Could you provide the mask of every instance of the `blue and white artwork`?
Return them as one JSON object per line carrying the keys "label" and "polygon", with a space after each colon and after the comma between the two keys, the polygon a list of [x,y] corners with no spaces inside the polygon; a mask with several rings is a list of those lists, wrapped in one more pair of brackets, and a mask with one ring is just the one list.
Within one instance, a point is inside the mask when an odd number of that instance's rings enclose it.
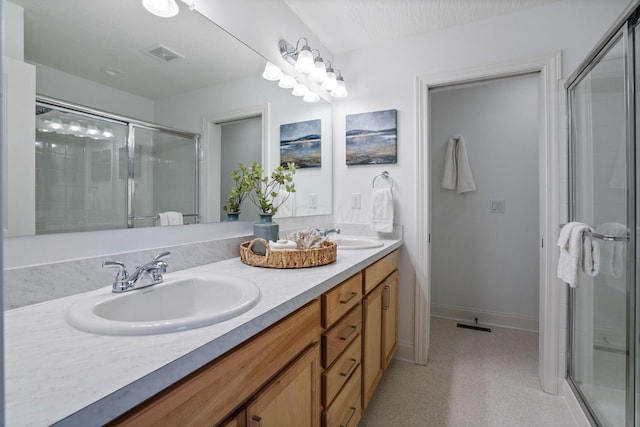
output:
{"label": "blue and white artwork", "polygon": [[288,124],[284,124],[280,126],[280,164],[286,167],[288,162],[295,162],[297,168],[317,168],[321,167],[321,119],[307,121]]}
{"label": "blue and white artwork", "polygon": [[380,111],[350,115],[346,115],[346,165],[383,164],[397,164],[397,109]]}

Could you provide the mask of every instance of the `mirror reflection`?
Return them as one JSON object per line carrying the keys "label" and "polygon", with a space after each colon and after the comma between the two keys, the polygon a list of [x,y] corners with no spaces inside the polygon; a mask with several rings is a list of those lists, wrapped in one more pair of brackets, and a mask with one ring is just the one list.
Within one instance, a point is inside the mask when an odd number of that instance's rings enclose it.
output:
{"label": "mirror reflection", "polygon": [[[225,221],[222,208],[229,185],[227,174],[240,163],[261,162],[267,171],[280,165],[281,126],[316,120],[320,123],[319,165],[300,169],[296,175],[296,205],[285,214],[292,216],[331,214],[331,105],[324,100],[310,105],[261,77],[266,60],[196,11],[183,8],[174,18],[160,18],[145,11],[140,1],[122,0],[83,1],[79,0],[12,0],[5,3],[4,65],[7,84],[7,133],[6,204],[5,227],[7,237],[69,231],[161,225],[158,214],[171,210],[183,214],[183,223]],[[110,113],[119,118],[151,124],[200,137],[197,149],[192,137],[186,141],[151,130],[138,128],[138,146],[130,149],[135,133],[120,121],[102,118],[91,124],[84,118],[34,116],[36,94],[68,104]],[[60,189],[54,189],[54,181],[76,187],[65,195],[79,227],[69,227],[55,211],[55,204],[61,202]],[[62,118],[66,135],[43,132],[43,122]],[[78,126],[86,136],[70,138],[76,145],[61,152],[61,137],[69,140],[71,130]],[[139,181],[126,180],[125,164],[140,166]],[[67,159],[72,151],[81,152],[68,167],[57,164],[58,172],[51,172],[56,159]],[[245,203],[241,219],[257,219],[255,207]],[[99,138],[87,137],[89,125],[95,125]],[[182,161],[174,167],[162,167],[178,158]],[[195,150],[199,161],[189,164]],[[189,181],[190,185],[186,191],[179,184]],[[87,149],[89,140],[95,144]]]}

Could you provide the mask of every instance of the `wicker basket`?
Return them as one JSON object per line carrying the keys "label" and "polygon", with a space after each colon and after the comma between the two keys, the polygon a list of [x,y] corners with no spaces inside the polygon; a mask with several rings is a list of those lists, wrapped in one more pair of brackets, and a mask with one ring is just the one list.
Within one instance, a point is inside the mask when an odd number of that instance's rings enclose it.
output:
{"label": "wicker basket", "polygon": [[[328,264],[335,261],[337,256],[337,248],[335,242],[324,241],[321,247],[312,249],[302,250],[271,250],[267,241],[259,237],[248,242],[245,242],[240,245],[240,258],[242,262],[248,265],[260,267],[285,269],[314,267]],[[261,255],[253,252],[253,247],[256,242],[262,243],[266,248],[266,255]]]}

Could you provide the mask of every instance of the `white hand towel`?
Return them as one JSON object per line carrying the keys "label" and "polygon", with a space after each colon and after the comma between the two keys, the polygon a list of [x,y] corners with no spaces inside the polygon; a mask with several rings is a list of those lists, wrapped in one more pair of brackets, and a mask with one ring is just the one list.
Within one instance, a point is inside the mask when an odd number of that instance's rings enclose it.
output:
{"label": "white hand towel", "polygon": [[158,214],[159,220],[159,225],[162,226],[168,226],[169,224],[169,220],[168,216],[166,212],[163,212]]}
{"label": "white hand towel", "polygon": [[371,226],[372,230],[382,233],[391,233],[393,230],[393,197],[391,187],[386,187],[384,188],[374,188],[372,195],[372,222]]}
{"label": "white hand towel", "polygon": [[168,212],[169,219],[170,225],[184,225],[183,218],[183,214],[180,212],[171,211],[173,212]]}
{"label": "white hand towel", "polygon": [[447,143],[443,175],[441,184],[444,189],[454,190],[456,188],[457,178],[457,169],[458,171],[456,160],[456,147],[457,143],[455,139],[451,138]]}
{"label": "white hand towel", "polygon": [[558,262],[557,276],[572,287],[577,287],[578,269],[583,259],[583,232],[586,230],[593,231],[588,225],[577,222],[571,222],[564,226],[560,233],[559,239],[557,244],[560,248],[560,256]]}
{"label": "white hand towel", "polygon": [[269,243],[269,247],[273,250],[296,250],[297,248],[297,243],[293,241],[281,239],[276,242],[270,240]]}
{"label": "white hand towel", "polygon": [[448,140],[446,150],[444,168],[441,184],[444,189],[456,190],[458,194],[477,190],[475,182],[472,174],[465,142],[463,136],[455,136]]}
{"label": "white hand towel", "polygon": [[[606,284],[611,287],[621,292],[626,292],[626,276],[625,272],[626,244],[624,241],[603,241],[601,244],[601,265],[600,272],[604,275]],[[610,222],[601,224],[596,227],[596,232],[600,234],[621,237],[628,236],[629,230],[624,224]]]}
{"label": "white hand towel", "polygon": [[585,273],[589,276],[594,277],[598,275],[600,271],[601,255],[599,242],[590,236],[586,234],[583,237],[583,259],[582,268]]}
{"label": "white hand towel", "polygon": [[290,193],[285,190],[280,190],[277,195],[274,199],[274,205],[280,204],[283,199],[285,201],[279,207],[277,212],[274,216],[274,218],[290,217],[295,216],[295,193]]}
{"label": "white hand towel", "polygon": [[458,194],[466,192],[476,191],[476,185],[474,180],[469,162],[466,146],[463,136],[456,137],[458,141],[457,146],[457,179],[456,190]]}

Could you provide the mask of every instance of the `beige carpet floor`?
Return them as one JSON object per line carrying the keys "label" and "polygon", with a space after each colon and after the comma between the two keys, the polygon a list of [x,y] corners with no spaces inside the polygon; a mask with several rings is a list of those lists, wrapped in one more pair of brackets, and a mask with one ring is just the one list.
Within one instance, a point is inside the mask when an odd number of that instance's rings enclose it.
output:
{"label": "beige carpet floor", "polygon": [[426,367],[396,360],[392,361],[360,422],[359,427],[420,427],[443,426],[466,427],[486,426],[525,427],[531,426],[562,427],[576,425],[562,397],[546,394],[541,390],[537,376],[538,356],[538,333],[491,327],[492,333],[457,328],[455,321],[432,317],[430,361]]}

